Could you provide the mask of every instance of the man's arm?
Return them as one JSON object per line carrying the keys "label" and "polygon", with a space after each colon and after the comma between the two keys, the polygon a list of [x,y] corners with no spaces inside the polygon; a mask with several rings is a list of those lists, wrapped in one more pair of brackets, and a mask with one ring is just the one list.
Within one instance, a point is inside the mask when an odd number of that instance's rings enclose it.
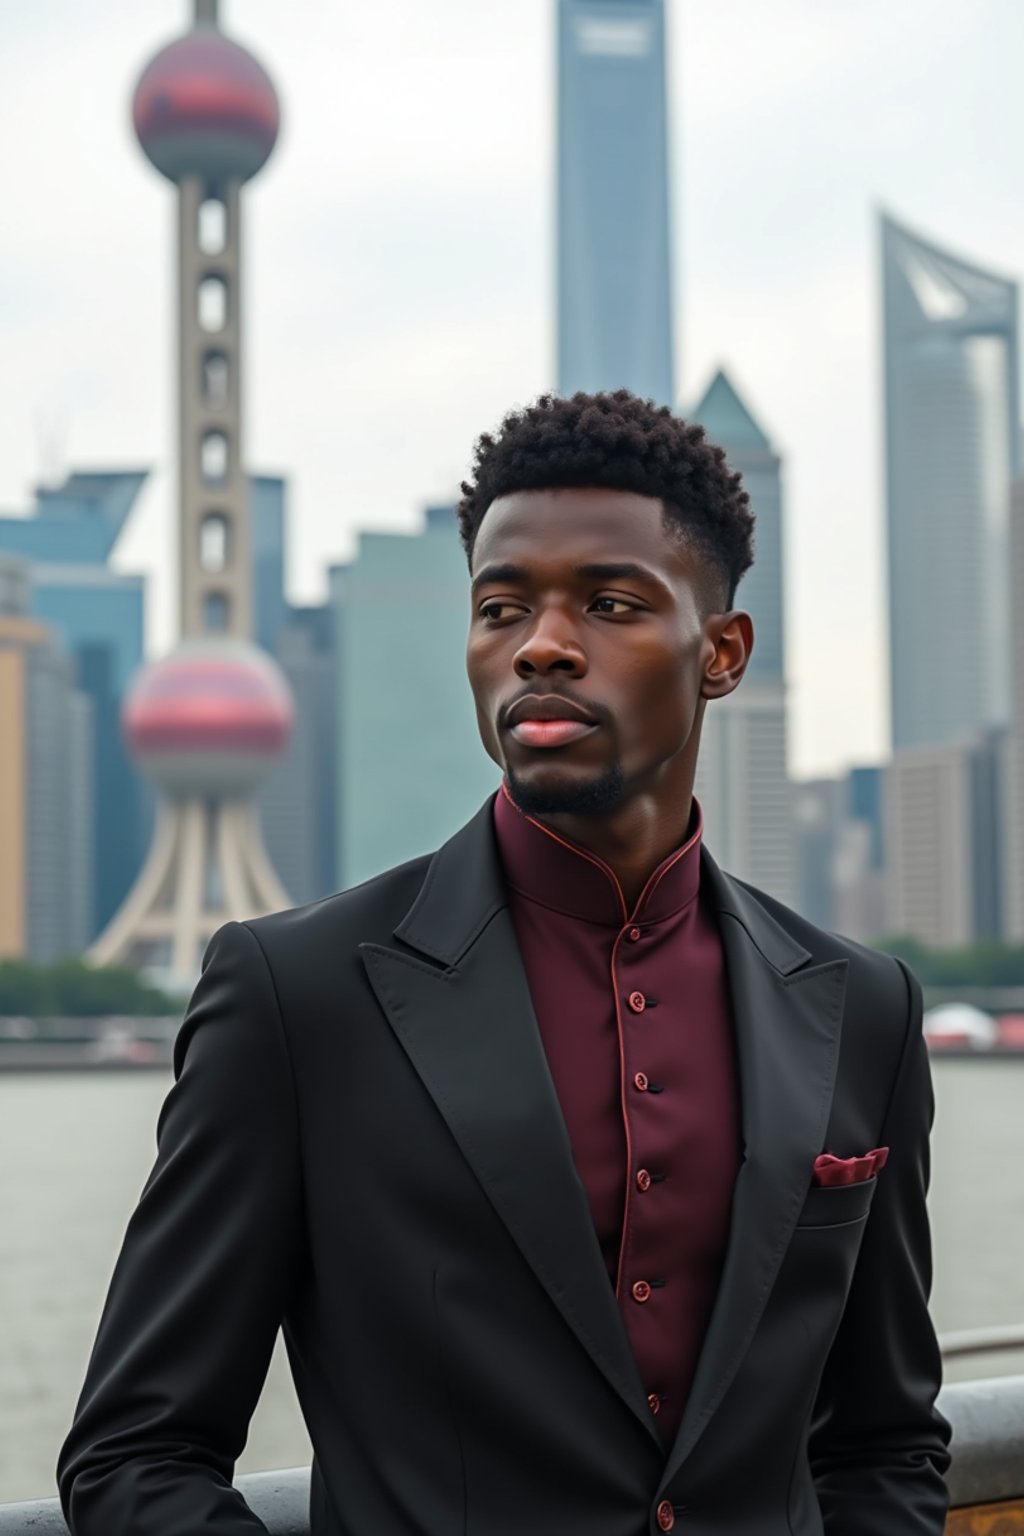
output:
{"label": "man's arm", "polygon": [[157,1160],[128,1228],[110,1288],[74,1423],[60,1456],[58,1476],[64,1513],[75,1536],[194,1536],[200,1529],[249,1536],[265,1529],[230,1486],[234,1464],[243,1447],[294,1277],[300,1244],[301,1180],[292,1076],[273,984],[260,944],[247,927],[231,922],[214,936],[175,1046],[175,1084],[160,1113]]}
{"label": "man's arm", "polygon": [[941,1361],[927,1305],[931,1281],[930,1237],[926,1201],[933,1102],[927,1053],[922,1033],[922,999],[919,984],[901,964],[909,994],[909,1015],[903,1051],[881,1138],[891,1152],[876,1189],[846,1309],[823,1376],[809,1449],[811,1466],[828,1536],[940,1536],[948,1503],[943,1474],[948,1464],[949,1427],[933,1405],[941,1380]]}

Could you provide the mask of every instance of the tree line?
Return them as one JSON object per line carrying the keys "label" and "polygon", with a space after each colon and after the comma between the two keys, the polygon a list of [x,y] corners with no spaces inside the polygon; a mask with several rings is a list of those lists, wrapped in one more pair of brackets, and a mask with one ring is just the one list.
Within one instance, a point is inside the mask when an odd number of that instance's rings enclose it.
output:
{"label": "tree line", "polygon": [[93,1018],[106,1016],[147,1017],[181,1015],[183,1003],[181,998],[172,998],[130,969],[116,966],[94,967],[77,958],[68,958],[49,965],[38,965],[19,959],[0,960],[0,1016],[34,1018]]}
{"label": "tree line", "polygon": [[914,938],[895,936],[877,941],[872,947],[897,956],[908,964],[924,987],[951,988],[1024,987],[1024,945],[1016,945],[993,939],[986,939],[962,948],[941,950],[931,949]]}

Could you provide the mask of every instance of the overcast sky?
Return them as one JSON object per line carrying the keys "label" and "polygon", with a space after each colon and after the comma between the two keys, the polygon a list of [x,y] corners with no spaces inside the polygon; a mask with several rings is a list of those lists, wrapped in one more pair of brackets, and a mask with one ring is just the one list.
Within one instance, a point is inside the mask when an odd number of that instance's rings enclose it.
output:
{"label": "overcast sky", "polygon": [[[802,776],[874,759],[887,748],[877,205],[954,250],[1012,276],[1024,265],[1024,3],[1004,0],[668,0],[678,375],[681,402],[692,403],[717,363],[725,363],[784,458],[791,767]],[[257,52],[283,98],[283,138],[246,200],[246,457],[251,467],[290,476],[289,589],[300,600],[322,596],[324,566],[351,553],[358,528],[411,528],[424,501],[451,497],[479,432],[553,382],[554,0],[221,0],[224,28]],[[146,163],[129,128],[130,93],[144,61],[191,16],[188,0],[38,0],[0,10],[0,509],[25,510],[37,480],[69,467],[152,465],[155,471],[120,550],[121,567],[150,572],[151,645],[163,647],[173,635],[173,191]]]}

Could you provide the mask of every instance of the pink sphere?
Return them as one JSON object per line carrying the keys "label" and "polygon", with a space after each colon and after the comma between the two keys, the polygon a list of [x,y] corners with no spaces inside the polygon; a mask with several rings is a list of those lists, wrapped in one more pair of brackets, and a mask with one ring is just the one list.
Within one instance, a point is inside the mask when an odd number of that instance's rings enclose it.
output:
{"label": "pink sphere", "polygon": [[146,67],[136,88],[133,106],[133,125],[144,150],[157,169],[174,182],[187,175],[200,175],[212,188],[232,179],[246,181],[264,165],[276,142],[280,118],[278,98],[269,76],[249,52],[212,28],[200,28],[161,50]]}
{"label": "pink sphere", "polygon": [[128,746],[148,776],[170,794],[248,793],[255,788],[287,744],[294,716],[291,694],[282,670],[265,652],[242,641],[186,641],[168,657],[142,668],[132,682],[122,707],[122,726]]}

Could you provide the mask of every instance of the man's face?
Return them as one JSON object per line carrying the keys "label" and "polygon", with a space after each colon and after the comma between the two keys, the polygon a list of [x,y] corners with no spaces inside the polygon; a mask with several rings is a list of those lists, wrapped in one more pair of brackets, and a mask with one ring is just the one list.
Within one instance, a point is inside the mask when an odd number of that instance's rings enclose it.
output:
{"label": "man's face", "polygon": [[722,689],[707,686],[723,616],[703,615],[699,598],[701,570],[696,555],[665,526],[661,500],[633,493],[593,488],[513,493],[493,502],[481,523],[472,558],[473,591],[467,662],[483,743],[490,756],[506,771],[519,805],[535,812],[600,812],[638,794],[671,793],[692,779],[705,696]]}

